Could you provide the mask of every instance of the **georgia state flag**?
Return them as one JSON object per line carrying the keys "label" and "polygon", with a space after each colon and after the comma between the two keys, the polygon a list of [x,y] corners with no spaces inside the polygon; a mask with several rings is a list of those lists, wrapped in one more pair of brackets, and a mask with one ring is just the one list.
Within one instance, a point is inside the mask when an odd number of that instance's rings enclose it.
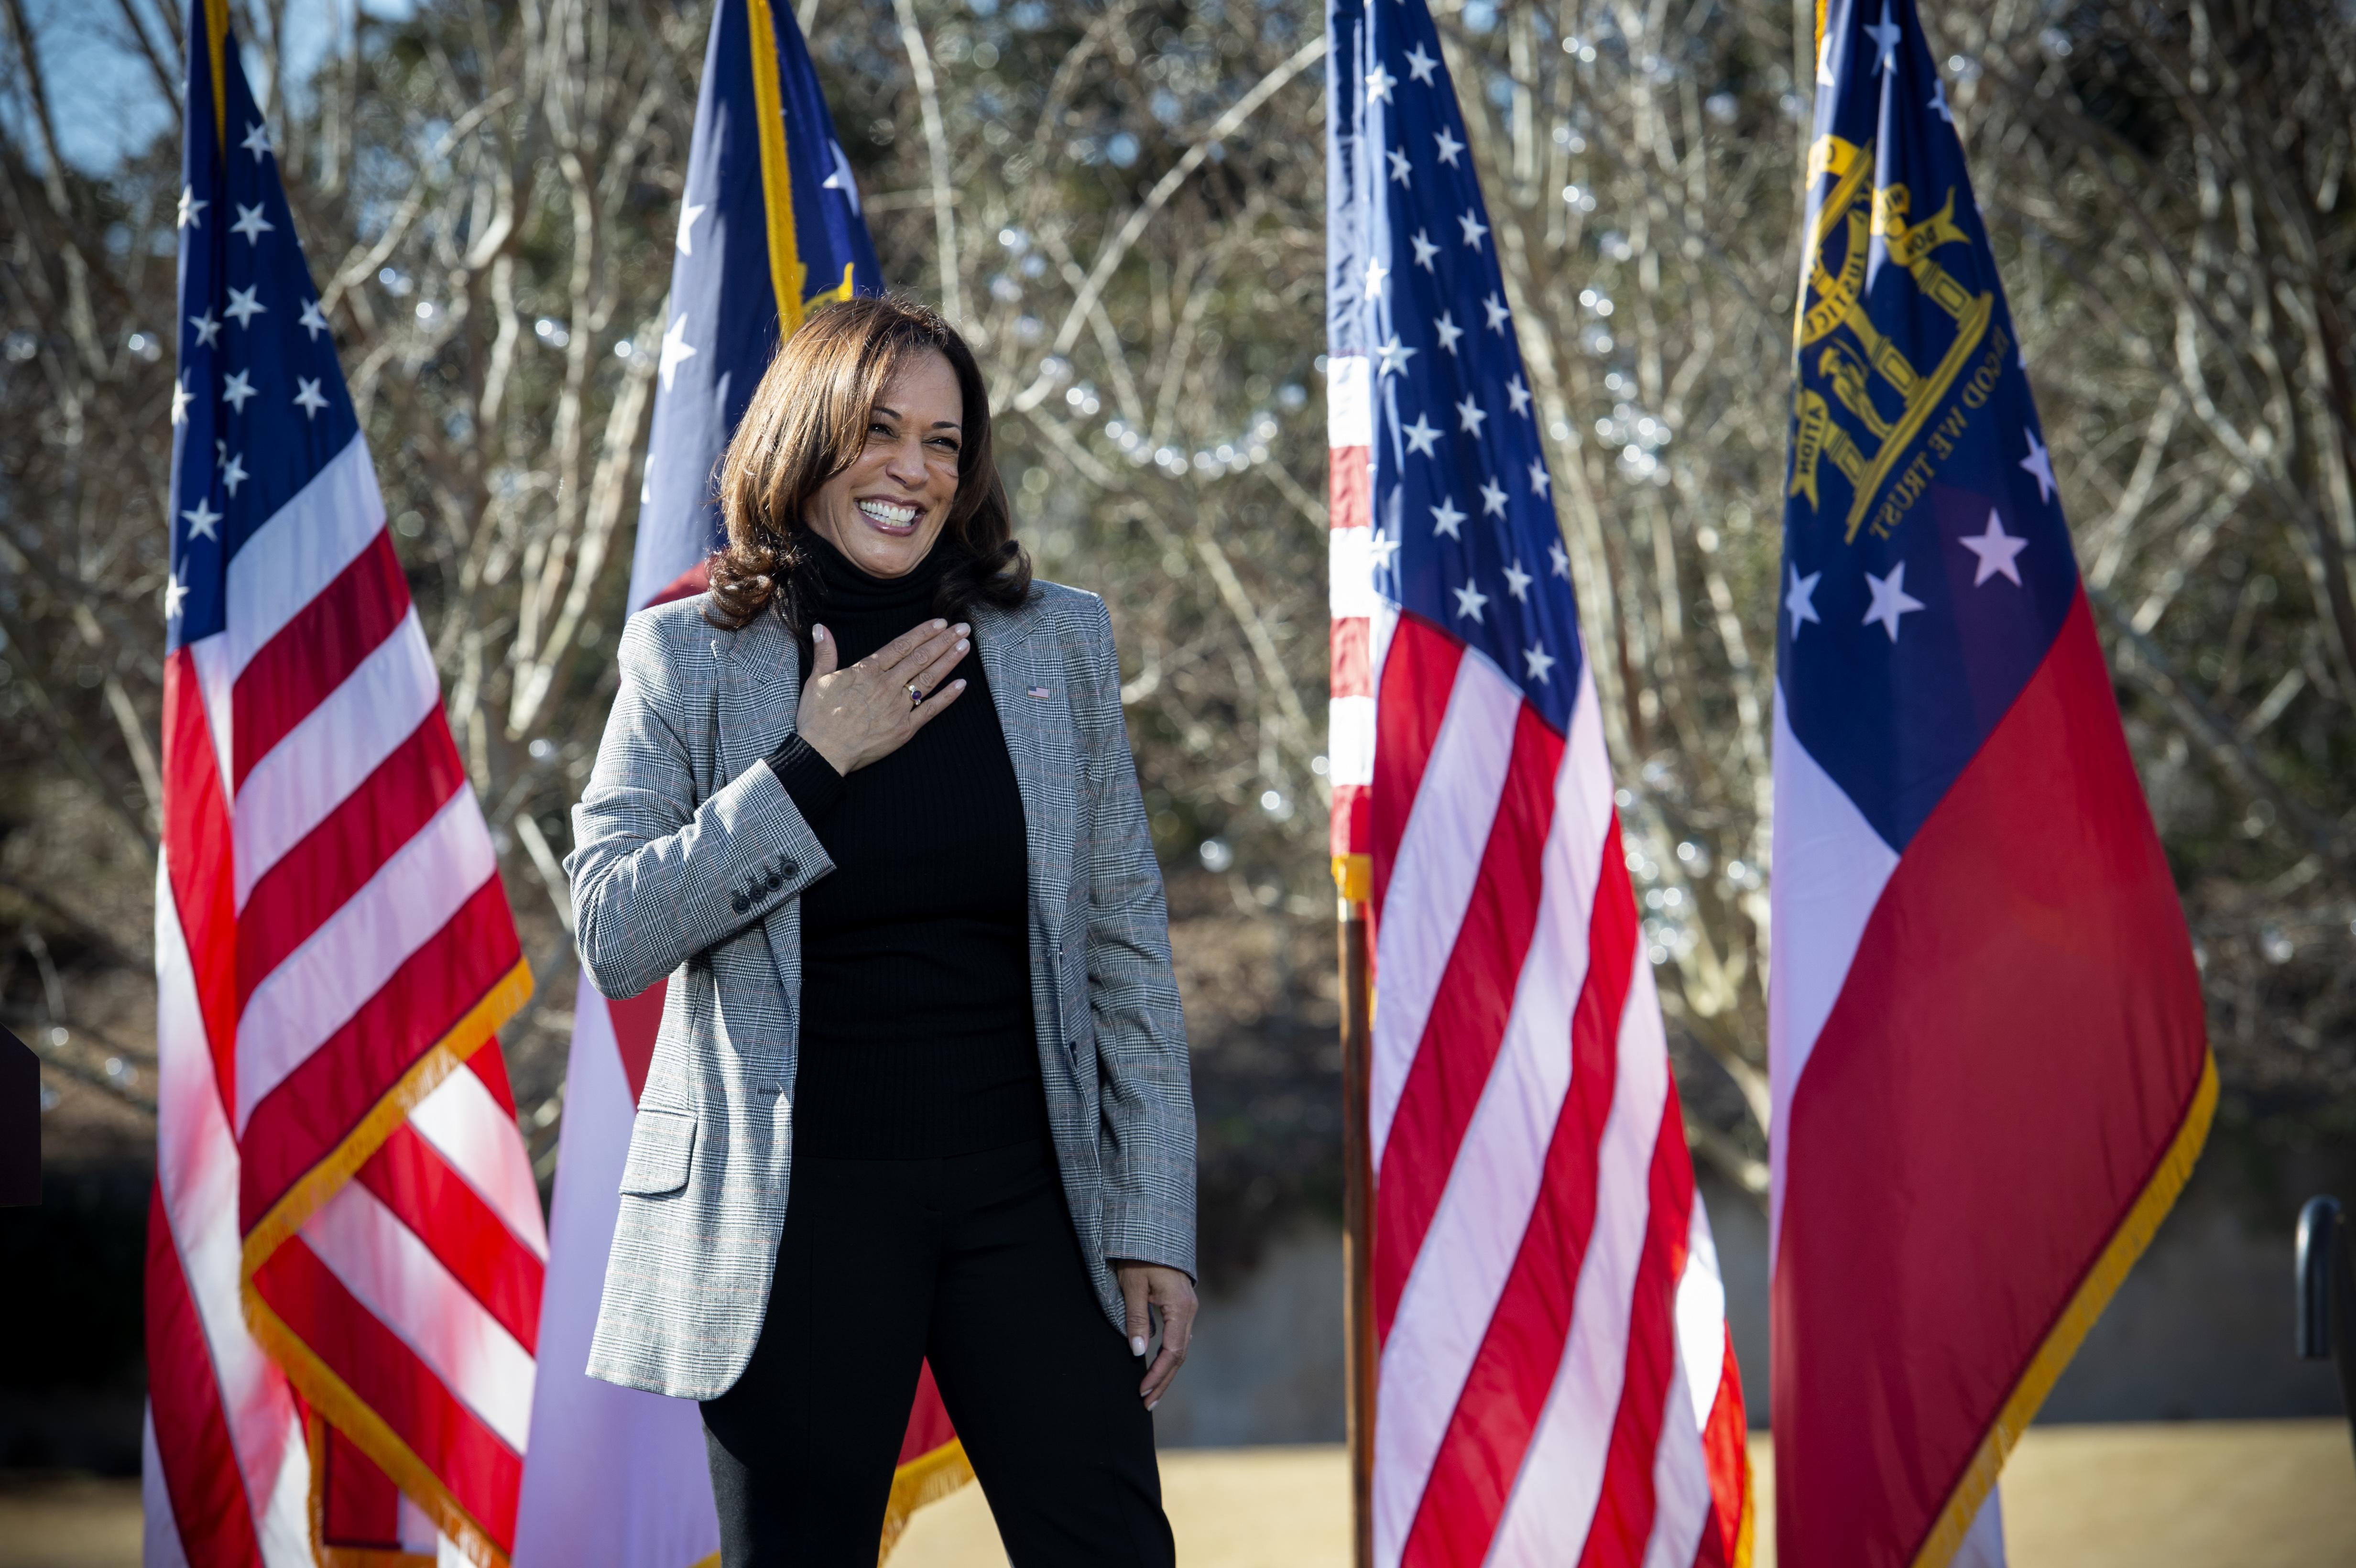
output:
{"label": "georgia state flag", "polygon": [[1835,0],[1823,28],[1795,347],[1795,383],[1778,636],[1771,987],[1772,1332],[1778,1544],[1782,1560],[1815,1565],[1919,1563],[2002,1560],[1993,1495],[2002,1461],[2182,1186],[2205,1135],[2217,1093],[2190,934],[2126,747],[2010,318],[1946,98],[1911,0]]}

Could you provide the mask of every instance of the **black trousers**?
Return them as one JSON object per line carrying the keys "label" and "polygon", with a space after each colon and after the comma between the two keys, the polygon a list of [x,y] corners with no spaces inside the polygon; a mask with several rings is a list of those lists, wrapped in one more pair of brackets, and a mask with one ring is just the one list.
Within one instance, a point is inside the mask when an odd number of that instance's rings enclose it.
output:
{"label": "black trousers", "polygon": [[1013,1568],[1123,1565],[1172,1568],[1175,1550],[1162,1504],[1151,1422],[1137,1392],[1146,1368],[1100,1311],[1082,1261],[1050,1148],[1041,1140],[976,1154],[908,1160],[797,1158],[764,1331],[743,1378],[702,1408],[725,1568],[873,1568],[894,1471],[923,1360],[929,1358],[942,1396],[989,1502]]}

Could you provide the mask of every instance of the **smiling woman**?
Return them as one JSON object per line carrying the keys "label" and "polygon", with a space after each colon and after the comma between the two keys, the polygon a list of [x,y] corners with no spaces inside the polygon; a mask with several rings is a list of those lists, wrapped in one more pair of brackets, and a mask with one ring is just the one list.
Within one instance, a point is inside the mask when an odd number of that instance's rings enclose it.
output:
{"label": "smiling woman", "polygon": [[1109,614],[1097,596],[1033,580],[993,463],[987,399],[971,353],[937,314],[904,301],[862,298],[810,315],[765,374],[721,467],[728,545],[712,562],[712,592],[640,613],[624,633],[621,687],[577,824],[571,869],[584,968],[609,997],[672,978],[635,1125],[590,1371],[612,1381],[701,1401],[726,1565],[871,1563],[919,1369],[927,1362],[1016,1562],[1169,1564],[1151,1415],[1185,1356],[1194,1312],[1194,1132],[1184,1030],[1170,963],[1162,890],[1128,745]]}
{"label": "smiling woman", "polygon": [[932,608],[948,619],[982,602],[1006,609],[1021,604],[1031,591],[1031,563],[1012,535],[1011,510],[996,467],[989,408],[981,373],[964,342],[935,312],[905,301],[860,297],[811,315],[780,351],[746,411],[721,469],[728,543],[711,563],[712,621],[739,630],[773,602],[797,637],[808,635],[808,611],[819,589],[813,536],[830,543],[852,564],[878,577],[898,578],[914,570],[946,532],[950,545]]}

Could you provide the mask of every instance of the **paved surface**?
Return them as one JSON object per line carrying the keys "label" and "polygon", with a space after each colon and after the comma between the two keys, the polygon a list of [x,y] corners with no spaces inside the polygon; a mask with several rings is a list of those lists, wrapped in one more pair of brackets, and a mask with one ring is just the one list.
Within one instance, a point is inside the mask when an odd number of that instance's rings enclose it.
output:
{"label": "paved surface", "polygon": [[[2011,1568],[2306,1568],[2356,1562],[2356,1451],[2338,1421],[2034,1428],[2007,1469],[2005,1501]],[[1281,1568],[1346,1563],[1348,1528],[1344,1456],[1336,1446],[1172,1451],[1162,1456],[1166,1500],[1186,1568]],[[134,1568],[140,1558],[139,1492],[135,1480],[0,1478],[0,1568]],[[1003,1568],[1004,1559],[980,1489],[971,1487],[918,1515],[890,1568]],[[1763,1501],[1757,1568],[1772,1568],[1772,1457],[1761,1439],[1751,1449]]]}

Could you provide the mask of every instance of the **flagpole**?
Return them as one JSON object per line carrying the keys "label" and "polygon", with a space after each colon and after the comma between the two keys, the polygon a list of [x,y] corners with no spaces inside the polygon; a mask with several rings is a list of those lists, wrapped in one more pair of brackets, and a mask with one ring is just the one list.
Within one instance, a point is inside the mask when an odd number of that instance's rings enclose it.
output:
{"label": "flagpole", "polygon": [[1376,1371],[1370,1274],[1372,1177],[1368,1136],[1370,1011],[1366,905],[1345,895],[1337,901],[1344,1109],[1345,1430],[1351,1477],[1353,1562],[1356,1568],[1373,1568],[1372,1498]]}

